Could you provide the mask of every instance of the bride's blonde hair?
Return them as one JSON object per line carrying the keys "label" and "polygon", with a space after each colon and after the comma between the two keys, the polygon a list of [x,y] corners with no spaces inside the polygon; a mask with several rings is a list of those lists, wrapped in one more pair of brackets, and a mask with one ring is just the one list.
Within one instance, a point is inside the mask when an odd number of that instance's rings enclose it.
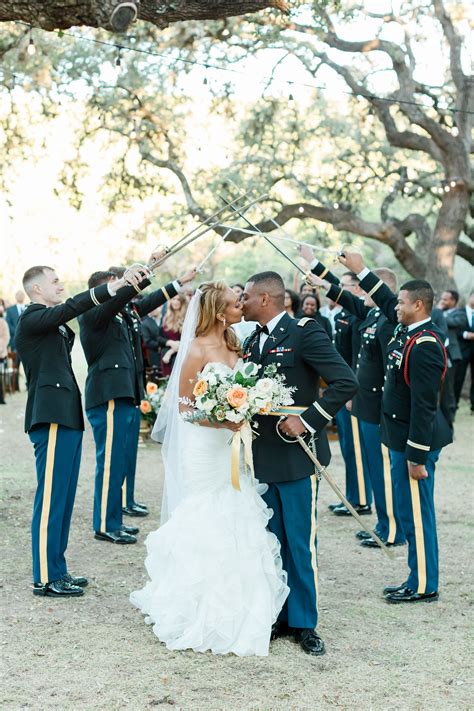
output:
{"label": "bride's blonde hair", "polygon": [[[200,299],[200,309],[195,333],[196,337],[207,335],[216,326],[218,314],[224,314],[227,305],[225,295],[228,288],[227,284],[223,281],[215,281],[202,284],[199,288],[202,293]],[[224,337],[229,350],[240,353],[241,349],[240,342],[235,332],[232,328],[226,328],[224,332]]]}

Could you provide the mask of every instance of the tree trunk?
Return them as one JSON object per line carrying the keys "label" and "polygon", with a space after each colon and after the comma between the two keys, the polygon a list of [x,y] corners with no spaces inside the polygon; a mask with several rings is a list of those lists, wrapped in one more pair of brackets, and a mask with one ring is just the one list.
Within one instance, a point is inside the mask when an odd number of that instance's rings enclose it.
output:
{"label": "tree trunk", "polygon": [[431,284],[438,295],[444,290],[457,287],[454,278],[454,260],[456,255],[459,240],[464,224],[469,205],[469,191],[465,185],[458,185],[445,194],[436,222],[433,232],[433,236],[428,255],[426,278]]}
{"label": "tree trunk", "polygon": [[[0,4],[0,21],[22,21],[46,30],[65,29],[75,26],[103,27],[112,31],[118,31],[118,27],[111,24],[112,13],[123,0],[51,0],[47,2],[40,0],[3,0]],[[174,22],[194,20],[222,19],[232,16],[238,16],[259,11],[271,7],[286,12],[287,6],[285,0],[143,0],[132,3],[138,11],[138,18],[149,22],[162,29]],[[135,9],[127,8],[130,15],[129,22],[133,20]],[[121,29],[126,29],[128,23]]]}

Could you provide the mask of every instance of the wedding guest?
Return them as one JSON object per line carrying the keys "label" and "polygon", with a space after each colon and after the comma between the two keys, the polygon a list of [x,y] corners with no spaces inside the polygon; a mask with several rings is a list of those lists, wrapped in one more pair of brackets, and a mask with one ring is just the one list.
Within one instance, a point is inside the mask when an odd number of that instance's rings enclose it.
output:
{"label": "wedding guest", "polygon": [[458,406],[464,382],[468,368],[470,368],[471,379],[470,392],[470,413],[474,415],[474,290],[469,295],[468,302],[463,309],[456,309],[447,315],[447,320],[448,328],[456,330],[458,343],[461,357],[457,365],[454,380],[454,393],[456,401],[456,405]]}
{"label": "wedding guest", "polygon": [[5,404],[4,393],[4,373],[7,361],[8,348],[8,344],[10,340],[10,333],[8,325],[4,317],[5,305],[3,299],[0,299],[0,404]]}
{"label": "wedding guest", "polygon": [[160,331],[162,316],[162,307],[158,307],[144,316],[141,320],[141,324],[142,340],[148,364],[158,376],[160,369],[160,362],[161,358],[160,353],[162,348],[170,344],[168,341],[161,336]]}
{"label": "wedding guest", "polygon": [[333,335],[330,320],[320,313],[320,301],[318,296],[315,294],[307,294],[303,299],[301,305],[301,309],[298,315],[300,317],[306,317],[313,318],[318,323],[319,323],[326,332],[332,341]]}
{"label": "wedding guest", "polygon": [[[25,422],[25,428],[34,447],[36,463],[37,485],[32,519],[33,594],[66,597],[83,595],[83,589],[88,583],[87,578],[70,576],[65,557],[80,465],[84,424],[82,410],[81,396],[71,364],[71,352],[75,337],[74,331],[65,324],[77,316],[113,300],[116,291],[126,283],[125,279],[87,290],[68,299],[63,303],[64,286],[54,270],[47,266],[34,266],[26,271],[23,278],[23,286],[31,301],[19,319],[15,335],[15,343],[24,365],[28,388]],[[138,282],[139,274],[131,269],[125,278]]]}
{"label": "wedding guest", "polygon": [[10,339],[9,348],[15,355],[15,366],[17,373],[15,381],[15,386],[18,391],[19,389],[19,369],[21,364],[21,360],[17,352],[15,341],[15,333],[19,318],[25,309],[26,308],[25,301],[25,295],[24,291],[20,290],[15,293],[15,304],[14,304],[6,309],[5,317],[10,331]]}
{"label": "wedding guest", "polygon": [[182,331],[182,327],[186,313],[188,301],[183,295],[178,293],[169,301],[166,312],[163,318],[160,330],[160,335],[167,345],[162,350],[160,368],[163,377],[170,376],[178,350]]}
{"label": "wedding guest", "polygon": [[[97,540],[120,544],[134,544],[137,540],[135,536],[139,528],[124,526],[122,519],[123,513],[134,516],[147,516],[147,507],[134,501],[134,490],[140,417],[139,405],[144,394],[144,366],[141,345],[141,331],[140,316],[148,313],[175,296],[183,283],[194,278],[195,270],[191,270],[180,279],[158,289],[126,309],[128,302],[150,283],[145,279],[140,286],[123,289],[114,301],[101,306],[93,312],[85,314],[79,319],[81,341],[88,365],[85,395],[86,414],[92,427],[96,446],[96,464],[93,521],[94,535]],[[89,285],[108,283],[116,277],[112,272],[95,272],[89,279]]]}
{"label": "wedding guest", "polygon": [[242,295],[244,290],[244,286],[243,285],[239,283],[236,283],[232,285],[231,288],[237,296],[240,300],[240,298]]}
{"label": "wedding guest", "polygon": [[284,303],[286,314],[287,312],[290,317],[295,318],[299,310],[300,306],[300,299],[298,295],[293,290],[289,289],[285,289],[285,299]]}

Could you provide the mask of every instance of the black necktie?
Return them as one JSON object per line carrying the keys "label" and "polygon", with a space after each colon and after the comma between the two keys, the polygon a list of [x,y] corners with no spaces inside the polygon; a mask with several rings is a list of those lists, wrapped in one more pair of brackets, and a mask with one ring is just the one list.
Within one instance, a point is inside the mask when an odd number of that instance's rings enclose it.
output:
{"label": "black necktie", "polygon": [[261,326],[262,325],[258,325],[256,328],[255,334],[256,338],[258,335],[259,337],[261,333],[269,334],[269,331],[267,325]]}

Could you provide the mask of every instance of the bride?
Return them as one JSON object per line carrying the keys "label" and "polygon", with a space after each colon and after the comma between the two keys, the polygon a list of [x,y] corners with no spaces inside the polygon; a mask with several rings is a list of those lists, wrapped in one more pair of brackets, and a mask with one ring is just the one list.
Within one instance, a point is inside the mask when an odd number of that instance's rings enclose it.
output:
{"label": "bride", "polygon": [[232,371],[241,363],[239,341],[231,326],[241,321],[241,308],[234,292],[222,281],[204,283],[191,300],[183,328],[180,350],[153,432],[154,438],[163,441],[162,452],[165,474],[161,527],[146,538],[147,554],[145,563],[150,579],[143,589],[132,593],[129,600],[146,615],[145,622],[152,625],[155,634],[170,650],[187,649],[202,652],[209,650],[215,654],[267,655],[272,625],[276,620],[289,592],[281,562],[279,541],[265,528],[272,513],[258,493],[267,488],[251,481],[250,476],[242,471],[240,477],[241,492],[231,487],[231,449],[229,445],[232,434],[241,425],[225,421],[217,424],[206,420],[191,424],[180,415],[190,409],[197,373],[211,366]]}

